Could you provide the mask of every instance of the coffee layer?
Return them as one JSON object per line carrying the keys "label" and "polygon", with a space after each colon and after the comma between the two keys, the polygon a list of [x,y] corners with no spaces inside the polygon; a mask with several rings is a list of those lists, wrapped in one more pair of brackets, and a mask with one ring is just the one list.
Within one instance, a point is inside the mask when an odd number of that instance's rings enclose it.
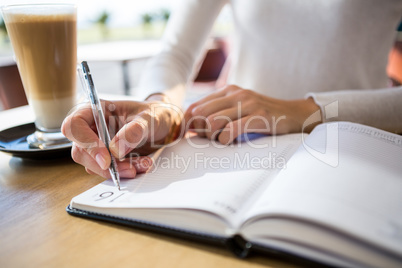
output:
{"label": "coffee layer", "polygon": [[35,15],[9,14],[7,20],[7,29],[12,42],[18,65],[28,99],[47,99],[62,98],[75,95],[76,77],[76,59],[77,43],[76,14],[42,15]]}

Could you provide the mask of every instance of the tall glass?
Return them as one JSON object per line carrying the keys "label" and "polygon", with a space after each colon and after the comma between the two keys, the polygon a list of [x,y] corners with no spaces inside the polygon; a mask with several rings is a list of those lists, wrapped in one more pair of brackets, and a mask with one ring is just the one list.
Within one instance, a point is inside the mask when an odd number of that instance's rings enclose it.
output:
{"label": "tall glass", "polygon": [[77,15],[76,6],[71,4],[28,4],[26,5],[11,5],[3,7],[2,11],[7,30],[9,35],[24,88],[29,104],[33,109],[36,118],[35,123],[36,131],[26,139],[32,148],[48,148],[70,142],[60,132],[61,124],[68,113],[75,104],[76,94],[77,35]]}

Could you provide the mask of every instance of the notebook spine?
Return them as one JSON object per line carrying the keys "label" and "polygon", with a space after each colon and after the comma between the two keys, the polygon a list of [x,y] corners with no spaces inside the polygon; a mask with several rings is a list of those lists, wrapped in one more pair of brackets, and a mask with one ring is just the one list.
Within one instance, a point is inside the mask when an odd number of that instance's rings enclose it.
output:
{"label": "notebook spine", "polygon": [[226,240],[226,247],[235,255],[240,258],[245,258],[249,255],[252,248],[252,244],[244,239],[241,235],[237,235],[237,234]]}

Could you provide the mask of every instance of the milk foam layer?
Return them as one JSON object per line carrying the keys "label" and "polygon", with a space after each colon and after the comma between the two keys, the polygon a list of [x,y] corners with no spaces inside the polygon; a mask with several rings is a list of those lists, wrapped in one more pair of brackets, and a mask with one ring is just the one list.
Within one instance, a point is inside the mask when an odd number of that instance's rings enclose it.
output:
{"label": "milk foam layer", "polygon": [[4,7],[3,10],[4,17],[7,22],[23,22],[27,20],[31,20],[48,21],[52,21],[56,19],[63,19],[66,15],[69,16],[75,14],[75,5],[44,4],[34,4],[32,5],[12,5]]}
{"label": "milk foam layer", "polygon": [[55,131],[60,130],[61,125],[64,119],[68,114],[75,104],[76,97],[68,97],[64,98],[56,99],[52,100],[32,99],[28,100],[30,105],[33,109],[36,117],[35,123],[37,128],[43,131]]}

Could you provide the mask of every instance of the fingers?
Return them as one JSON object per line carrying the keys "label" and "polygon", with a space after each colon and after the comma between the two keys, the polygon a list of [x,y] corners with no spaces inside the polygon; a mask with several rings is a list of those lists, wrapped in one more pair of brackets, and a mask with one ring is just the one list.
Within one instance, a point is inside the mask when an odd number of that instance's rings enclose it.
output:
{"label": "fingers", "polygon": [[245,111],[245,109],[241,109],[241,107],[235,107],[227,109],[218,112],[207,117],[206,124],[209,126],[205,128],[205,134],[208,139],[217,139],[217,137],[225,126],[234,121],[247,115]]}
{"label": "fingers", "polygon": [[210,139],[216,139],[220,132],[227,124],[250,114],[252,109],[254,109],[255,105],[254,100],[258,98],[258,96],[249,90],[245,90],[235,86],[227,86],[226,88],[208,96],[190,106],[186,113],[186,124],[189,128],[193,127],[193,130],[200,136],[205,136]]}
{"label": "fingers", "polygon": [[187,123],[191,130],[197,132],[200,136],[204,136],[211,131],[211,125],[210,116],[223,110],[231,108],[231,103],[224,96],[217,99],[211,100],[197,106],[187,113],[186,119],[188,119]]}
{"label": "fingers", "polygon": [[121,159],[134,150],[140,153],[150,153],[161,147],[164,143],[172,141],[172,137],[176,135],[179,130],[175,129],[179,126],[182,117],[181,110],[165,103],[150,103],[140,112],[128,117],[127,118],[124,125],[116,134],[110,144],[110,150],[115,157]]}
{"label": "fingers", "polygon": [[[151,115],[150,105],[141,103],[131,102],[107,102],[101,102],[105,107],[105,118],[107,119],[109,131],[118,129],[123,126],[116,134],[109,146],[111,151],[117,159],[124,159],[117,162],[119,174],[123,177],[133,178],[139,173],[147,171],[152,164],[152,162],[149,157],[134,157],[124,158],[125,155],[133,149],[142,145],[151,136],[149,129],[150,121],[156,126],[156,138],[159,135],[163,136],[160,125],[163,120]],[[110,178],[109,168],[111,161],[110,153],[103,142],[99,140],[95,124],[91,107],[88,105],[76,111],[65,119],[62,126],[62,133],[73,142],[72,157],[74,161],[84,166],[89,174],[97,174],[106,178]],[[110,132],[112,135],[116,132]],[[168,129],[168,125],[164,128]],[[168,133],[168,130],[164,132]]]}
{"label": "fingers", "polygon": [[212,94],[190,106],[186,113],[186,124],[195,128],[195,132],[200,136],[205,136],[210,139],[218,139],[221,143],[225,144],[233,142],[241,133],[263,133],[268,134],[273,132],[270,127],[271,123],[277,123],[278,119],[282,118],[280,115],[276,120],[275,118],[279,115],[284,108],[281,102],[249,90],[244,89],[234,86],[229,86],[218,92]]}
{"label": "fingers", "polygon": [[135,148],[139,147],[144,144],[147,140],[149,135],[149,128],[151,117],[149,113],[145,112],[141,112],[130,121],[121,128],[116,135],[112,140],[109,148],[112,154],[119,159],[123,158],[131,151]]}
{"label": "fingers", "polygon": [[110,174],[108,174],[108,170],[107,169],[110,165],[110,161],[109,164],[103,164],[96,161],[95,158],[90,155],[84,148],[80,147],[75,143],[73,143],[71,154],[73,160],[77,163],[82,165],[86,167],[86,169],[91,170],[95,173],[101,176],[106,178],[110,178]]}
{"label": "fingers", "polygon": [[241,88],[231,85],[226,87],[221,90],[217,91],[190,105],[186,112],[184,117],[186,124],[187,129],[193,130],[201,136],[205,136],[205,132],[203,130],[209,125],[206,121],[207,117],[212,114],[222,110],[227,109],[234,106],[236,99],[230,96]]}
{"label": "fingers", "polygon": [[[151,158],[147,156],[142,156],[140,157],[130,157],[125,159],[121,161],[117,161],[117,166],[118,172],[121,178],[134,178],[138,174],[146,172],[152,165],[153,163]],[[96,161],[85,151],[81,148],[77,146],[73,146],[72,153],[73,158],[77,163],[81,164],[85,163],[85,167],[86,171],[90,174],[95,174],[105,178],[111,179],[110,173],[108,169],[104,170],[100,168]]]}
{"label": "fingers", "polygon": [[77,152],[84,152],[92,158],[92,162],[96,162],[102,169],[106,169],[110,164],[110,156],[108,151],[104,143],[100,141],[98,136],[91,127],[94,126],[94,120],[91,108],[89,106],[85,106],[66,118],[62,125],[62,133],[70,140],[75,143],[75,147],[80,147],[81,150],[74,152],[75,157]]}
{"label": "fingers", "polygon": [[210,94],[205,97],[194,103],[189,106],[188,110],[191,111],[196,107],[201,105],[212,100],[222,97],[227,95],[230,90],[230,86],[229,86],[224,89],[220,90]]}
{"label": "fingers", "polygon": [[[211,115],[215,114],[219,112],[220,115],[225,116],[225,115],[222,110],[226,110],[229,109],[233,106],[229,97],[222,97],[217,99],[209,101],[205,103],[198,106],[192,110],[193,120],[193,125],[195,130],[197,131],[198,130],[205,129],[207,124],[208,126],[212,122],[208,119],[211,119]],[[208,128],[207,130],[207,134],[209,132]]]}

